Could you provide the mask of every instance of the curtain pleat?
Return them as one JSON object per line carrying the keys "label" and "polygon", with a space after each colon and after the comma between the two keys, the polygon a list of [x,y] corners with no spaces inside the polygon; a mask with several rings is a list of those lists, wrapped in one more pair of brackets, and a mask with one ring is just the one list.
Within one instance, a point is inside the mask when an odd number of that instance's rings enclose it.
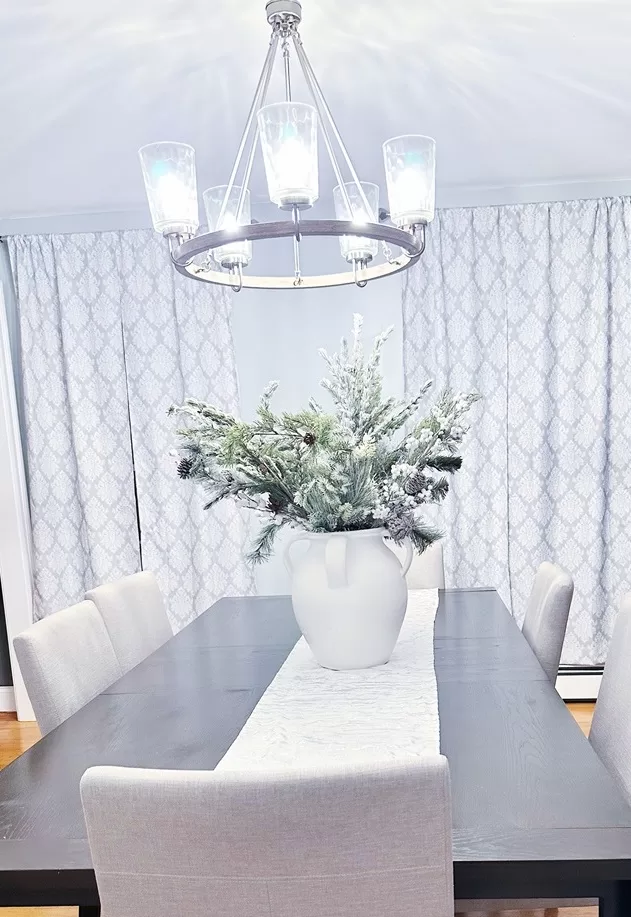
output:
{"label": "curtain pleat", "polygon": [[631,498],[630,436],[631,378],[625,365],[631,344],[631,201],[614,199],[441,211],[428,231],[428,248],[419,266],[409,273],[403,294],[405,379],[410,391],[429,374],[441,385],[479,390],[485,398],[478,409],[464,455],[464,464],[440,517],[446,533],[446,564],[452,586],[491,585],[496,586],[521,622],[537,565],[546,558],[564,565],[575,578],[576,588],[563,656],[565,664],[598,664],[604,661],[616,609],[631,580],[631,546],[628,522]]}
{"label": "curtain pleat", "polygon": [[240,514],[231,506],[204,513],[201,493],[177,478],[172,452],[175,442],[173,419],[166,416],[169,405],[191,395],[214,401],[226,410],[238,410],[238,391],[230,324],[230,303],[223,291],[183,279],[172,270],[161,239],[149,230],[55,236],[10,237],[9,242],[21,322],[26,429],[34,551],[36,614],[40,617],[81,599],[86,589],[140,569],[154,569],[164,590],[173,624],[180,627],[222,595],[252,592],[252,575],[243,562],[245,528]]}

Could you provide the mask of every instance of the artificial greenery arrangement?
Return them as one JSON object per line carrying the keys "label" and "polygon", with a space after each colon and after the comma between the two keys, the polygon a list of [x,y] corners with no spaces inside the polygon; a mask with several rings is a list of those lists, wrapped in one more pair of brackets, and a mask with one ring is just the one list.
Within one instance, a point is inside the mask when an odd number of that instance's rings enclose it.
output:
{"label": "artificial greenery arrangement", "polygon": [[327,411],[312,399],[307,409],[296,413],[274,413],[270,402],[279,383],[272,381],[262,395],[254,422],[244,422],[210,404],[191,398],[169,410],[187,423],[177,431],[180,445],[178,472],[181,478],[199,480],[208,494],[206,509],[229,497],[260,514],[265,521],[248,557],[254,563],[269,559],[277,533],[287,525],[313,532],[326,533],[383,527],[396,544],[409,537],[420,553],[442,534],[424,519],[420,509],[425,504],[443,502],[449,487],[447,476],[460,468],[462,460],[457,451],[467,429],[462,419],[479,395],[444,392],[424,418],[412,425],[412,421],[432,383],[428,381],[414,397],[402,400],[384,396],[381,363],[382,348],[392,328],[377,337],[367,359],[361,343],[362,317],[355,316],[352,347],[343,338],[339,355],[320,351],[330,373],[321,383],[333,400],[333,410]]}

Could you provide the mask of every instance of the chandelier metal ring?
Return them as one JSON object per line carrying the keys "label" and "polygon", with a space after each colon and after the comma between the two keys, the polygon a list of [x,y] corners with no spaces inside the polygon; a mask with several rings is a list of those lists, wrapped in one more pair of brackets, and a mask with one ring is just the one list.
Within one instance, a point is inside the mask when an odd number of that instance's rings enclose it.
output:
{"label": "chandelier metal ring", "polygon": [[220,285],[250,289],[303,289],[341,286],[361,283],[395,274],[412,266],[425,251],[425,224],[414,227],[414,233],[388,225],[373,223],[362,224],[361,229],[352,221],[327,220],[299,221],[298,230],[301,236],[351,236],[360,233],[362,237],[373,239],[402,249],[399,257],[361,269],[337,273],[295,277],[295,275],[275,276],[236,275],[201,265],[195,261],[197,257],[229,243],[285,238],[295,236],[296,224],[286,221],[249,224],[197,236],[172,247],[171,258],[174,266],[183,276]]}

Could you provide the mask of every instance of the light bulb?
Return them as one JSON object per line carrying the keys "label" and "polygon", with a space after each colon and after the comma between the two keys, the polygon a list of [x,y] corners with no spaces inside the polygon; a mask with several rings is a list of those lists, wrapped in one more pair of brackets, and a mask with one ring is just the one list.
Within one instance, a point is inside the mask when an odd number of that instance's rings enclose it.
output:
{"label": "light bulb", "polygon": [[266,106],[258,112],[259,130],[270,199],[283,209],[302,208],[310,207],[318,198],[317,111],[311,106],[303,103],[283,102]]}
{"label": "light bulb", "polygon": [[234,214],[227,212],[224,216],[221,222],[221,229],[229,231],[235,230],[238,226],[236,218]]}
{"label": "light bulb", "polygon": [[384,158],[391,218],[398,227],[410,227],[431,222],[434,216],[435,178],[435,142],[430,138],[419,135],[406,135],[386,141],[383,146]]}
{"label": "light bulb", "polygon": [[195,153],[193,148],[186,144],[168,141],[150,144],[141,148],[139,153],[148,200],[154,228],[165,235],[172,234],[194,235],[199,225],[196,178],[195,173]]}
{"label": "light bulb", "polygon": [[155,184],[155,191],[159,205],[165,214],[171,214],[175,215],[182,212],[186,207],[188,199],[188,189],[180,179],[175,175],[168,173],[159,176]]}
{"label": "light bulb", "polygon": [[286,207],[295,204],[304,204],[309,203],[310,194],[305,187],[310,167],[309,159],[302,144],[294,137],[290,136],[283,140],[279,146],[276,156],[276,168],[280,185],[282,189],[279,195],[281,202],[280,206]]}
{"label": "light bulb", "polygon": [[397,199],[405,201],[413,208],[418,207],[418,202],[425,201],[427,194],[427,187],[425,176],[412,166],[411,168],[405,168],[395,180]]}
{"label": "light bulb", "polygon": [[[236,218],[241,192],[241,187],[234,185],[226,202],[227,185],[207,189],[203,194],[209,230],[211,233],[220,230],[231,232],[242,226],[249,225],[251,221],[250,198],[250,193],[247,189],[243,197],[240,219]],[[247,266],[252,259],[252,243],[248,241],[239,241],[235,240],[212,250],[212,258],[223,267],[228,269]],[[224,212],[220,219],[222,209]]]}
{"label": "light bulb", "polygon": [[352,222],[359,227],[366,225],[369,221],[366,212],[363,210],[356,210],[354,214]]}
{"label": "light bulb", "polygon": [[[350,182],[343,185],[347,194],[344,194],[341,186],[337,186],[333,191],[336,219],[344,221],[350,221],[359,229],[369,223],[376,221],[379,207],[379,189],[377,185],[366,182],[361,182],[361,190],[355,182]],[[348,263],[368,263],[378,254],[378,241],[366,237],[354,236],[341,236],[340,241],[340,247],[342,255]],[[364,196],[372,213],[366,211]],[[350,202],[350,212],[348,205]]]}

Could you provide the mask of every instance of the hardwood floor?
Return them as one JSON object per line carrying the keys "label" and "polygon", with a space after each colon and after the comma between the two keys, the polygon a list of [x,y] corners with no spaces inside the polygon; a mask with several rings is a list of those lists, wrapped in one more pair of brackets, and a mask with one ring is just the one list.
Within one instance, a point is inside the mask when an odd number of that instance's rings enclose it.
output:
{"label": "hardwood floor", "polygon": [[35,722],[18,722],[14,714],[6,713],[0,713],[0,768],[4,767],[33,745],[40,737],[39,728]]}
{"label": "hardwood floor", "polygon": [[[18,723],[13,714],[0,713],[0,767],[4,767],[35,743],[39,737],[39,731],[36,723]],[[32,909],[28,908],[0,908],[0,917],[76,917],[76,908],[69,908]],[[594,705],[587,703],[573,703],[567,705],[586,736],[590,727]],[[563,909],[558,912],[560,917],[597,917],[597,909],[589,908]],[[501,917],[528,917],[535,914],[540,917],[542,912],[525,912],[503,912]],[[557,912],[549,911],[546,915],[551,915]]]}
{"label": "hardwood floor", "polygon": [[568,708],[586,736],[587,734],[588,736],[591,725],[595,705],[591,703],[573,702],[571,703],[566,703]]}

